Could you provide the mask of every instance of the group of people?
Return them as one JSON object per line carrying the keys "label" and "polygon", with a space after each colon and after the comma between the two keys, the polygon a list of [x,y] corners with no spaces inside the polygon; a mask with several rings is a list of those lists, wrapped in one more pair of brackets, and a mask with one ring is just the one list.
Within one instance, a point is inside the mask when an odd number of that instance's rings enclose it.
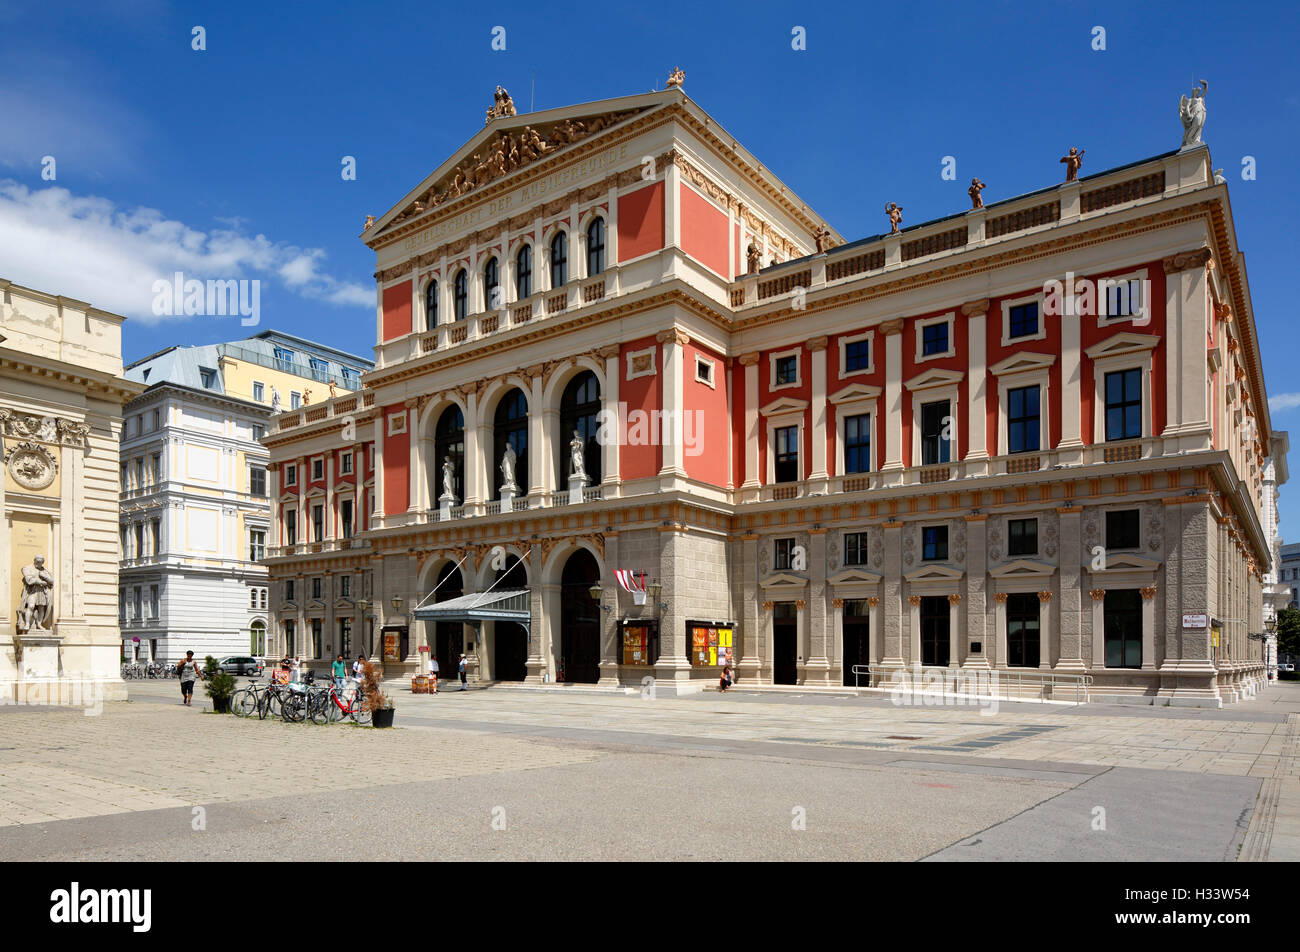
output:
{"label": "group of people", "polygon": [[[438,684],[440,673],[440,664],[435,656],[430,656],[430,669],[428,677],[431,679],[430,692],[434,694],[438,693]],[[462,691],[467,690],[467,673],[468,663],[465,653],[460,653],[457,669]]]}

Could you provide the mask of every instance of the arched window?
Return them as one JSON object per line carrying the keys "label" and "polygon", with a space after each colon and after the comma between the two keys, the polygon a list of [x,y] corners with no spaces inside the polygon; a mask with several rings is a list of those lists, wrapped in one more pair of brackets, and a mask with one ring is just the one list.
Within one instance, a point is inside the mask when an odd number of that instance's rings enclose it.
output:
{"label": "arched window", "polygon": [[550,244],[551,272],[551,284],[553,288],[560,288],[568,282],[567,267],[567,234],[562,231],[555,235]]}
{"label": "arched window", "polygon": [[462,268],[456,275],[454,287],[454,315],[456,320],[462,320],[466,318],[468,313],[468,275],[466,270]]}
{"label": "arched window", "polygon": [[487,261],[483,273],[485,310],[498,310],[502,302],[496,299],[499,285],[498,262],[495,256]]}
{"label": "arched window", "polygon": [[528,410],[526,398],[521,390],[514,388],[502,398],[497,407],[494,418],[494,453],[493,460],[495,495],[499,496],[503,480],[500,466],[507,444],[513,447],[516,455],[515,472],[515,481],[518,487],[517,495],[527,494],[528,488],[527,433],[528,425]]}
{"label": "arched window", "polygon": [[516,285],[517,299],[521,300],[529,297],[532,293],[532,250],[530,245],[526,244],[519,249],[516,258]]}
{"label": "arched window", "polygon": [[434,490],[432,494],[434,499],[440,499],[444,491],[443,466],[446,459],[451,459],[453,474],[453,494],[457,497],[453,505],[464,503],[464,424],[462,412],[458,406],[452,406],[442,411],[435,429]]}
{"label": "arched window", "polygon": [[438,285],[436,280],[431,280],[426,287],[425,296],[426,318],[426,330],[432,330],[436,327],[438,316]]}
{"label": "arched window", "polygon": [[565,388],[561,400],[561,430],[557,448],[559,472],[558,486],[563,489],[568,487],[571,473],[571,445],[575,431],[584,444],[583,457],[588,486],[600,484],[602,477],[602,463],[601,448],[598,438],[598,415],[601,408],[601,398],[597,377],[590,371],[585,371],[574,377]]}
{"label": "arched window", "polygon": [[589,277],[602,273],[605,267],[605,224],[602,217],[596,217],[589,225],[586,232],[587,244],[587,273]]}

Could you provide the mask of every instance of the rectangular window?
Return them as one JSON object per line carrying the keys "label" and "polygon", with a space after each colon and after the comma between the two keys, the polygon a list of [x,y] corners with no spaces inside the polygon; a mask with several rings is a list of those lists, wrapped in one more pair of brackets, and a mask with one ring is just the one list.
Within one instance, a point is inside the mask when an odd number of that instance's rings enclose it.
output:
{"label": "rectangular window", "polygon": [[777,358],[774,365],[775,373],[774,385],[793,384],[797,382],[797,356],[792,355]]}
{"label": "rectangular window", "polygon": [[774,540],[774,570],[789,570],[792,566],[792,554],[796,540],[789,538],[784,538]]}
{"label": "rectangular window", "polygon": [[1130,279],[1116,284],[1107,284],[1106,317],[1111,318],[1129,317],[1139,313],[1142,307],[1141,296],[1141,279]]}
{"label": "rectangular window", "polygon": [[292,390],[290,395],[291,399],[291,409],[294,410],[300,408],[302,399],[301,393]]}
{"label": "rectangular window", "polygon": [[312,481],[318,481],[324,479],[323,459],[318,458],[311,461],[312,473]]}
{"label": "rectangular window", "polygon": [[1023,556],[1036,555],[1038,550],[1037,543],[1037,519],[1013,519],[1008,521],[1008,546],[1007,550],[1009,556]]}
{"label": "rectangular window", "polygon": [[291,486],[296,485],[297,480],[296,465],[287,465],[285,468],[285,486]]}
{"label": "rectangular window", "polygon": [[160,409],[155,409],[152,411],[153,423],[153,429],[156,431],[161,427],[161,413]]}
{"label": "rectangular window", "polygon": [[265,388],[264,383],[255,380],[252,385],[252,396],[254,401],[261,403],[265,401]]}
{"label": "rectangular window", "polygon": [[296,600],[296,580],[292,579],[286,579],[284,583],[285,589],[285,602],[292,602]]}
{"label": "rectangular window", "polygon": [[256,610],[258,606],[258,590],[255,588],[249,588],[250,598],[250,610]]}
{"label": "rectangular window", "polygon": [[266,471],[264,468],[255,466],[250,468],[250,494],[256,496],[266,496]]}
{"label": "rectangular window", "polygon": [[1142,612],[1140,591],[1131,590],[1106,590],[1104,597],[1103,609],[1104,629],[1105,663],[1106,668],[1140,668],[1142,663]]}
{"label": "rectangular window", "polygon": [[1110,511],[1106,512],[1106,548],[1115,550],[1140,548],[1140,510],[1136,509]]}
{"label": "rectangular window", "polygon": [[289,372],[293,372],[293,369],[295,356],[293,351],[278,346],[274,348],[276,368],[282,371]]}
{"label": "rectangular window", "polygon": [[201,386],[206,389],[214,389],[216,382],[216,370],[208,368],[200,368]]}
{"label": "rectangular window", "polygon": [[340,455],[340,474],[351,474],[353,471],[353,454],[349,452]]}
{"label": "rectangular window", "polygon": [[858,566],[867,564],[868,558],[868,534],[864,532],[844,533],[844,565],[849,566]]}
{"label": "rectangular window", "polygon": [[159,595],[159,587],[156,583],[150,586],[150,617],[156,619],[159,617],[160,600]]}
{"label": "rectangular window", "polygon": [[153,519],[150,523],[150,544],[151,542],[150,554],[156,556],[159,554],[160,544],[160,519]]}
{"label": "rectangular window", "polygon": [[340,590],[340,597],[346,598],[350,597],[350,587],[351,577],[348,575],[342,575],[339,580]]}
{"label": "rectangular window", "polygon": [[349,499],[343,499],[340,504],[340,517],[342,538],[349,539],[353,536],[353,500]]}
{"label": "rectangular window", "polygon": [[313,378],[322,382],[328,382],[331,376],[328,361],[316,358],[310,358],[310,364]]}
{"label": "rectangular window", "polygon": [[355,370],[347,368],[342,368],[342,376],[344,389],[355,390],[359,388],[359,373]]}
{"label": "rectangular window", "polygon": [[249,559],[253,562],[258,562],[262,561],[265,555],[265,530],[251,529],[249,533]]}
{"label": "rectangular window", "polygon": [[1039,323],[1038,302],[1031,302],[1010,307],[1008,313],[1008,336],[1012,339],[1037,335]]}
{"label": "rectangular window", "polygon": [[1011,667],[1025,667],[1038,668],[1040,660],[1040,603],[1036,593],[1016,593],[1007,595],[1006,606],[1007,644],[1007,664]]}
{"label": "rectangular window", "polygon": [[311,581],[311,597],[318,600],[322,598],[322,577],[313,577]]}
{"label": "rectangular window", "polygon": [[1037,452],[1040,448],[1040,387],[1035,385],[1007,390],[1008,407],[1007,405],[1008,453]]}
{"label": "rectangular window", "polygon": [[260,442],[264,436],[265,428],[263,424],[252,424],[252,440],[255,442]]}
{"label": "rectangular window", "polygon": [[160,454],[156,453],[151,455],[151,462],[152,480],[155,485],[161,481],[161,458]]}
{"label": "rectangular window", "polygon": [[923,546],[923,561],[945,561],[948,557],[948,526],[928,526],[922,528]]}
{"label": "rectangular window", "polygon": [[312,511],[313,533],[313,541],[321,543],[324,539],[324,507],[321,505],[314,505]]}
{"label": "rectangular window", "polygon": [[352,652],[351,635],[351,624],[352,620],[348,618],[343,618],[338,621],[339,627],[339,647],[338,651],[346,658],[350,657]]}
{"label": "rectangular window", "polygon": [[286,509],[284,514],[285,522],[285,540],[287,545],[292,545],[296,544],[297,527],[296,510],[292,509]]}
{"label": "rectangular window", "polygon": [[1110,441],[1141,438],[1142,434],[1142,373],[1139,368],[1105,374],[1105,440]]}
{"label": "rectangular window", "polygon": [[135,553],[138,558],[146,555],[144,544],[144,523],[136,523],[134,526],[134,531]]}
{"label": "rectangular window", "polygon": [[921,405],[921,440],[922,466],[950,462],[950,445],[951,427],[950,402],[945,400]]}
{"label": "rectangular window", "polygon": [[922,329],[922,352],[925,356],[945,353],[949,350],[948,333],[948,326],[946,321],[924,325]]}
{"label": "rectangular window", "polygon": [[312,657],[319,658],[323,657],[322,642],[322,619],[317,618],[311,620],[312,647],[313,653]]}
{"label": "rectangular window", "polygon": [[844,423],[844,459],[845,473],[856,473],[869,472],[871,468],[871,414],[860,414],[846,417]]}
{"label": "rectangular window", "polygon": [[287,620],[283,622],[284,642],[284,654],[292,658],[296,653],[295,639],[296,629],[295,621]]}
{"label": "rectangular window", "polygon": [[799,428],[795,426],[777,428],[775,432],[775,443],[774,478],[776,483],[794,482],[799,479],[799,459],[798,444]]}
{"label": "rectangular window", "polygon": [[865,340],[847,342],[844,346],[845,364],[845,371],[850,372],[867,370],[870,366],[870,340]]}
{"label": "rectangular window", "polygon": [[137,586],[133,590],[134,617],[137,619],[143,618],[143,611],[142,588]]}

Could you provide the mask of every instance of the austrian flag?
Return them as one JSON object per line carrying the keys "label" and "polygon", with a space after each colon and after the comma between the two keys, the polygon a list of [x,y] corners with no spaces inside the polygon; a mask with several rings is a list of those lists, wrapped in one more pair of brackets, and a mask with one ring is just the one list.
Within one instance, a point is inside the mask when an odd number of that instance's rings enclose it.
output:
{"label": "austrian flag", "polygon": [[616,570],[615,575],[620,586],[625,590],[633,594],[635,605],[644,605],[646,596],[645,585],[645,573],[641,571],[639,578],[630,570]]}

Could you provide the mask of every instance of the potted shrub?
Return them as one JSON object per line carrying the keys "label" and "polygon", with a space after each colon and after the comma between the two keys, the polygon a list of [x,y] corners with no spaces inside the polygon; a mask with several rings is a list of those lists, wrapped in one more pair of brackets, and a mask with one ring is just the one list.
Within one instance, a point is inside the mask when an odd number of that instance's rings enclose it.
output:
{"label": "potted shrub", "polygon": [[205,691],[212,701],[214,713],[228,713],[230,709],[230,702],[237,685],[235,678],[228,673],[219,669],[217,660],[211,656],[206,656],[204,664],[203,675],[205,682]]}
{"label": "potted shrub", "polygon": [[377,727],[391,727],[395,714],[394,706],[391,698],[382,691],[379,672],[375,665],[369,660],[363,661],[361,688],[364,696],[363,705],[372,715],[372,726]]}

